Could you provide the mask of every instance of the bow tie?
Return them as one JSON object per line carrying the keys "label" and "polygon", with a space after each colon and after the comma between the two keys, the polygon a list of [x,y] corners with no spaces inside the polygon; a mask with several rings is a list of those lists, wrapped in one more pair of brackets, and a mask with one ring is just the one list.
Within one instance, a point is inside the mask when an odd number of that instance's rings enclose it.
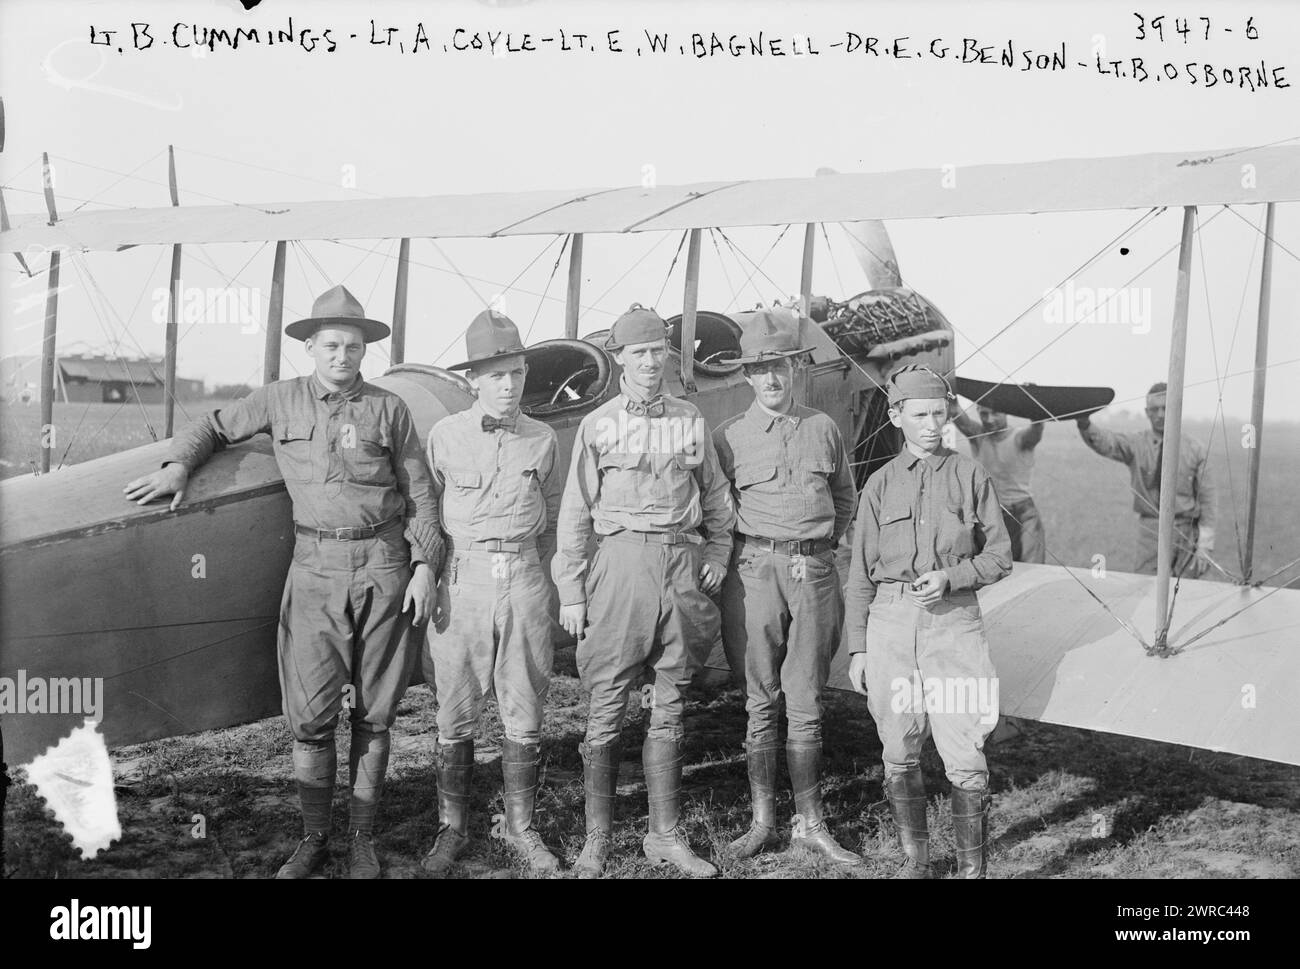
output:
{"label": "bow tie", "polygon": [[664,401],[660,398],[644,403],[633,400],[629,398],[625,406],[626,411],[635,416],[662,417],[666,411]]}
{"label": "bow tie", "polygon": [[515,419],[495,418],[485,415],[481,418],[481,427],[484,432],[490,432],[500,429],[513,431],[515,426]]}

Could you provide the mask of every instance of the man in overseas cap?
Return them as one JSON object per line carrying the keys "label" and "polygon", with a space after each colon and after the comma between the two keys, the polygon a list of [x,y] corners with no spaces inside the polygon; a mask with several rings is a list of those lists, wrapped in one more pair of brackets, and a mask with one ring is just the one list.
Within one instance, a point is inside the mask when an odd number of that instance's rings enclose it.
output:
{"label": "man in overseas cap", "polygon": [[987,857],[988,771],[982,745],[998,720],[997,681],[984,634],[976,590],[1010,574],[1010,546],[992,480],[978,463],[943,446],[941,432],[947,422],[951,393],[943,377],[915,364],[897,371],[887,382],[890,420],[904,434],[905,448],[867,479],[859,503],[846,596],[846,626],[851,657],[849,677],[855,691],[865,693],[882,742],[886,792],[907,861],[900,876],[930,878],[925,788],[918,757],[931,731],[952,786],[952,810],[959,877],[984,877]]}
{"label": "man in overseas cap", "polygon": [[[558,525],[558,549],[552,568],[560,597],[562,626],[578,639],[577,662],[580,677],[591,698],[583,756],[586,799],[586,841],[575,867],[583,878],[599,876],[608,854],[621,749],[620,734],[629,694],[647,666],[653,669],[654,683],[644,689],[651,712],[642,754],[649,805],[649,833],[643,844],[650,861],[670,862],[691,875],[714,875],[717,869],[694,854],[679,826],[683,691],[708,654],[719,630],[719,611],[709,597],[720,589],[730,554],[734,516],[727,484],[702,416],[692,403],[666,395],[662,377],[668,350],[666,326],[659,315],[636,304],[612,326],[607,343],[622,371],[619,395],[587,415],[578,428]],[[594,534],[596,549],[589,561],[587,548]]]}
{"label": "man in overseas cap", "polygon": [[438,613],[423,656],[426,681],[437,684],[439,741],[437,763],[440,827],[435,845],[422,864],[430,873],[443,875],[467,845],[474,735],[487,696],[496,694],[505,734],[501,754],[505,808],[504,827],[497,833],[531,869],[549,871],[559,864],[532,826],[544,705],[550,682],[555,627],[551,591],[542,564],[553,553],[562,471],[557,465],[557,439],[550,426],[519,411],[528,368],[518,330],[508,317],[490,310],[480,313],[467,329],[468,360],[450,369],[466,369],[478,396],[475,404],[436,423],[428,438],[428,453],[446,537],[447,560],[438,589]]}
{"label": "man in overseas cap", "polygon": [[[1117,433],[1092,425],[1087,414],[1076,420],[1085,444],[1098,454],[1126,464],[1130,471],[1134,510],[1139,517],[1134,571],[1140,574],[1156,574],[1158,562],[1158,527],[1164,439],[1167,384],[1160,382],[1151,386],[1146,399],[1146,414],[1150,424],[1150,431]],[[1203,442],[1184,433],[1181,439],[1174,505],[1173,575],[1193,578],[1202,575],[1209,565],[1209,555],[1214,549],[1217,492],[1213,476],[1208,469],[1208,450]]]}
{"label": "man in overseas cap", "polygon": [[787,763],[795,798],[793,842],[837,864],[858,864],[861,857],[837,845],[824,824],[821,793],[822,697],[840,634],[844,606],[833,551],[852,518],[856,493],[843,440],[835,422],[824,413],[795,403],[793,358],[807,351],[799,343],[799,323],[787,313],[767,311],[754,315],[742,332],[740,361],[755,398],[748,410],[723,422],[712,435],[723,471],[731,482],[737,520],[732,567],[723,583],[723,644],[732,669],[743,674],[747,689],[747,765],[752,797],[752,823],[748,832],[730,845],[728,854],[740,861],[776,844],[775,798],[781,700],[784,695],[788,724]]}
{"label": "man in overseas cap", "polygon": [[389,336],[388,326],[367,318],[359,302],[341,285],[316,299],[311,317],[287,325],[286,335],[303,341],[316,366],[313,375],[269,383],[229,406],[198,419],[178,433],[162,469],[126,485],[127,498],[144,503],[160,495],[174,494],[173,510],[181,503],[189,475],[218,450],[264,432],[271,434],[275,456],[293,505],[296,537],[292,563],[283,594],[278,637],[278,660],[284,711],[294,738],[293,762],[306,835],[276,877],[305,878],[327,861],[332,794],[336,771],[335,724],[341,711],[349,710],[351,721],[350,877],[377,878],[381,872],[371,834],[388,760],[391,728],[418,655],[413,629],[430,615],[443,546],[432,484],[408,408],[398,395],[365,382],[359,370],[368,344]]}

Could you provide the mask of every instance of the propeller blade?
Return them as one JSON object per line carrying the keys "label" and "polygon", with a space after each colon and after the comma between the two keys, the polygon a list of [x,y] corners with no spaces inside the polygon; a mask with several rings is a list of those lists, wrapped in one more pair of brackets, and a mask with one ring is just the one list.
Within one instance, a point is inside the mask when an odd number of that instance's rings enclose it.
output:
{"label": "propeller blade", "polygon": [[894,250],[884,223],[878,220],[859,221],[840,224],[848,237],[854,254],[873,289],[897,288],[903,284]]}
{"label": "propeller blade", "polygon": [[[896,288],[903,284],[894,250],[884,223],[878,220],[861,221],[839,223],[849,238],[852,250],[872,289]],[[826,167],[816,169],[817,177],[839,174],[836,170]]]}

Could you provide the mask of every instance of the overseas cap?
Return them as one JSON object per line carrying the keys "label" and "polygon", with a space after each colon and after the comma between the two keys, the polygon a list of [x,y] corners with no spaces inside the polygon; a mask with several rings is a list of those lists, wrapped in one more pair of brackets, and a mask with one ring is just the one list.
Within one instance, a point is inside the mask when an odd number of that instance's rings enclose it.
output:
{"label": "overseas cap", "polygon": [[631,345],[641,344],[667,339],[669,331],[665,322],[654,310],[648,309],[637,303],[633,303],[629,309],[615,321],[609,332],[605,345],[606,349],[613,351]]}
{"label": "overseas cap", "polygon": [[935,399],[940,398],[951,399],[953,394],[946,380],[940,375],[926,367],[913,364],[898,370],[887,380],[888,402],[892,406],[909,399]]}

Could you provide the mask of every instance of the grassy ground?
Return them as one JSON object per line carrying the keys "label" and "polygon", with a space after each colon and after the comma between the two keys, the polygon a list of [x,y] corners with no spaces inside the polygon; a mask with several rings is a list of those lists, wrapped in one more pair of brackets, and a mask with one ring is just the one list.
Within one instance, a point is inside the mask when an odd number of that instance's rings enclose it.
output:
{"label": "grassy ground", "polygon": [[[164,409],[162,404],[142,404],[67,403],[56,401],[53,411],[54,434],[51,467],[77,463],[153,442],[163,437]],[[41,429],[39,404],[0,402],[0,479],[35,472],[39,465]],[[185,401],[176,407],[175,426],[182,427],[190,417],[226,405],[226,400]]]}
{"label": "grassy ground", "polygon": [[[1296,877],[1300,868],[1300,769],[1240,757],[1031,723],[1025,733],[990,748],[994,790],[992,867],[995,877]],[[114,753],[119,813],[125,837],[97,859],[83,863],[32,788],[21,784],[11,790],[5,837],[8,868],[13,877],[270,877],[291,850],[300,829],[290,770],[290,737],[281,718],[122,749]],[[881,788],[880,747],[863,699],[834,693],[826,717],[826,807],[840,841],[864,853],[865,864],[852,872],[838,871],[787,849],[724,870],[732,878],[885,877],[901,863]],[[692,692],[688,706],[684,820],[696,850],[712,855],[748,825],[748,790],[740,741],[745,727],[741,695],[735,690],[703,687]],[[408,691],[395,730],[390,776],[377,832],[388,878],[420,878],[418,862],[435,835],[433,751],[436,739],[433,700],[425,686]],[[582,773],[578,752],[586,706],[569,650],[559,652],[543,745],[544,775],[536,826],[569,866],[582,842]],[[452,876],[467,878],[528,877],[489,835],[493,814],[501,812],[499,759],[500,725],[491,703],[477,739],[471,848]],[[615,852],[607,875],[617,878],[678,877],[673,870],[651,867],[639,853],[646,820],[638,751],[645,727],[637,710],[630,715],[616,815]],[[943,767],[931,747],[924,757],[934,855],[940,872],[951,872],[954,856]],[[342,767],[335,802],[336,832],[344,825],[346,771]],[[788,791],[777,802],[786,845],[791,808]],[[330,876],[346,873],[345,850],[336,843]],[[348,732],[339,731],[340,763],[346,765]],[[207,837],[192,837],[197,815],[203,815]]]}
{"label": "grassy ground", "polygon": [[[1293,877],[1300,873],[1300,768],[1043,724],[1028,724],[1026,732],[990,748],[994,792],[992,867],[996,877]],[[11,788],[5,821],[6,865],[15,877],[268,877],[291,851],[299,826],[290,768],[290,737],[281,718],[114,751],[122,840],[94,861],[83,862],[30,785]],[[864,701],[854,695],[832,694],[826,716],[827,812],[841,841],[864,854],[866,864],[849,875],[786,850],[725,870],[726,878],[884,877],[901,862],[881,789],[880,746]],[[1052,551],[1069,565],[1087,565],[1098,551],[1119,571],[1131,564],[1133,518],[1125,468],[1090,454],[1069,425],[1051,427],[1042,443],[1035,481]],[[708,855],[741,833],[748,824],[748,791],[741,748],[744,725],[743,698],[734,690],[701,686],[688,700],[684,819],[695,847]],[[409,690],[395,728],[390,778],[377,834],[389,877],[419,877],[418,861],[434,837],[434,703],[426,687]],[[569,649],[559,651],[545,729],[538,829],[568,865],[577,856],[582,836],[581,740],[586,704]],[[1300,469],[1300,425],[1267,428],[1257,576],[1300,555],[1300,521],[1288,501],[1288,483]],[[473,846],[453,875],[471,878],[524,877],[508,854],[487,835],[500,809],[499,722],[491,703],[480,730],[474,791]],[[152,440],[135,405],[60,405],[55,417],[72,462]],[[649,866],[639,854],[646,807],[638,753],[644,730],[639,710],[631,713],[627,730],[611,878],[674,877],[674,872]],[[0,471],[19,474],[34,452],[36,411],[10,406],[0,410]],[[952,869],[952,840],[943,767],[930,746],[924,758],[935,857],[941,872]],[[1223,477],[1219,560],[1232,569],[1237,561],[1229,488]],[[1244,523],[1244,453],[1234,451],[1235,509]],[[346,810],[344,766],[336,799],[336,830],[341,832]],[[788,844],[789,792],[777,804]],[[332,876],[346,870],[342,846],[335,845]],[[340,764],[347,765],[347,729],[339,731]],[[1223,474],[1223,443],[1216,433],[1213,454]],[[203,815],[207,837],[192,837],[197,815]]]}

